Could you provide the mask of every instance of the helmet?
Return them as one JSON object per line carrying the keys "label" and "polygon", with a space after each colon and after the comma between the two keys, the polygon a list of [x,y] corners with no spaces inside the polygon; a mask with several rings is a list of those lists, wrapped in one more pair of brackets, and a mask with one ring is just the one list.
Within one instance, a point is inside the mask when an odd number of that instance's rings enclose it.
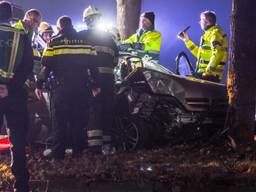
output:
{"label": "helmet", "polygon": [[83,14],[83,18],[85,18],[89,16],[95,15],[99,15],[100,17],[101,14],[98,10],[98,9],[90,5],[91,6],[89,6],[84,10]]}
{"label": "helmet", "polygon": [[41,35],[46,32],[53,33],[53,30],[50,24],[46,22],[41,22],[39,27],[38,30],[40,35]]}

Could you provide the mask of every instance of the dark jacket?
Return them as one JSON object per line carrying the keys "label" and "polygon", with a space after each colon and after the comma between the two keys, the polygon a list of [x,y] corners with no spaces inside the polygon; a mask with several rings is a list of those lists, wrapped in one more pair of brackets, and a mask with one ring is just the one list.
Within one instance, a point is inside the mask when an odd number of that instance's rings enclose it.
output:
{"label": "dark jacket", "polygon": [[101,78],[102,75],[111,74],[112,74],[113,77],[113,70],[116,65],[117,65],[118,53],[118,49],[115,42],[112,37],[109,33],[97,30],[86,30],[78,32],[80,33],[78,34],[84,39],[94,46],[97,52],[97,60],[96,67],[98,68],[99,74],[99,81],[103,81],[105,80]]}
{"label": "dark jacket", "polygon": [[[97,70],[91,66],[95,66],[96,53],[95,49],[83,39],[79,37],[76,31],[72,28],[67,28],[69,29],[64,29],[51,39],[51,40],[43,54],[42,61],[42,65],[49,69],[45,71],[52,71],[54,75],[56,80],[67,89],[72,89],[78,88],[82,89],[89,84],[92,86],[97,86]],[[37,87],[40,88],[40,83],[38,83]]]}
{"label": "dark jacket", "polygon": [[28,37],[24,32],[20,30],[4,24],[0,24],[0,84],[6,84],[8,88],[9,96],[16,95],[22,92],[24,83],[30,74],[32,73],[33,61],[32,59],[33,57],[32,49]]}

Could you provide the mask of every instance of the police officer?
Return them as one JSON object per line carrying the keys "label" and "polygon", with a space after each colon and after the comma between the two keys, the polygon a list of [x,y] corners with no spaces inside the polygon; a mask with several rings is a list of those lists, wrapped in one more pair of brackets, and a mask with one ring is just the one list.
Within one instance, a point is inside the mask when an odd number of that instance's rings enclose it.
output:
{"label": "police officer", "polygon": [[28,116],[27,109],[27,94],[24,88],[24,82],[32,71],[33,64],[32,55],[32,49],[27,35],[22,31],[11,27],[9,23],[12,17],[12,8],[10,3],[5,1],[0,1],[0,56],[1,60],[0,65],[0,120],[5,115],[10,133],[10,139],[13,146],[12,149],[12,173],[14,174],[16,181],[14,187],[17,192],[28,192],[29,188],[28,184],[29,178],[29,174],[26,166],[25,147],[25,143],[27,128],[27,120]]}
{"label": "police officer", "polygon": [[88,41],[94,46],[97,52],[97,63],[95,66],[99,72],[99,80],[100,94],[96,97],[93,98],[91,104],[87,135],[88,137],[88,145],[93,151],[101,153],[103,142],[105,150],[110,150],[111,138],[110,131],[112,127],[113,119],[114,106],[113,102],[114,98],[114,77],[113,70],[117,63],[117,59],[118,53],[117,47],[110,33],[105,32],[97,30],[96,28],[102,14],[93,6],[89,6],[84,10],[83,17],[85,23],[86,23],[88,30],[82,31],[78,33],[84,38],[89,37]]}
{"label": "police officer", "polygon": [[[90,94],[91,89],[97,89],[96,85],[97,79],[97,70],[90,65],[94,65],[96,53],[95,49],[84,40],[80,38],[73,27],[70,17],[62,16],[57,20],[57,26],[59,33],[51,40],[43,54],[42,65],[52,71],[55,77],[54,82],[51,99],[52,104],[53,128],[55,135],[51,156],[56,159],[63,159],[67,145],[67,137],[66,133],[69,128],[71,129],[71,135],[68,135],[72,140],[71,146],[73,151],[73,157],[79,157],[81,154],[84,147],[85,138],[84,127],[85,129],[84,119],[87,107],[88,98]],[[41,97],[40,85],[40,81],[38,81],[37,90],[39,98]]]}
{"label": "police officer", "polygon": [[197,59],[196,68],[196,74],[199,78],[207,80],[216,82],[220,82],[223,76],[225,66],[227,58],[227,35],[220,26],[216,24],[216,14],[212,11],[203,11],[200,16],[200,22],[201,29],[206,32],[201,36],[200,44],[199,46],[189,39],[188,35],[184,32],[179,35],[179,38],[183,40],[186,46]]}

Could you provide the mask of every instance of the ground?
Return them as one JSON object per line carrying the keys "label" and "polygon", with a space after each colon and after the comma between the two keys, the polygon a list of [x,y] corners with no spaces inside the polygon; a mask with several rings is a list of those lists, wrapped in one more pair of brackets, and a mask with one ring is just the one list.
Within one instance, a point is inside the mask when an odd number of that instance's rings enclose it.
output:
{"label": "ground", "polygon": [[[48,190],[40,190],[43,191],[86,191],[84,190],[74,190],[74,186],[81,188],[88,186],[92,186],[96,183],[98,187],[91,191],[106,191],[108,184],[101,190],[98,188],[104,186],[104,183],[111,183],[111,188],[109,191],[114,191],[115,185],[127,183],[121,188],[131,189],[123,191],[169,191],[173,192],[194,191],[226,191],[256,191],[256,151],[254,146],[246,147],[240,147],[235,151],[227,144],[215,144],[207,145],[195,143],[190,143],[156,149],[140,150],[133,152],[119,152],[113,155],[104,156],[102,155],[96,155],[85,152],[80,159],[72,159],[68,154],[63,161],[57,161],[46,159],[42,156],[43,147],[28,147],[27,151],[28,165],[31,176],[31,184],[34,191],[40,191],[39,188],[44,188],[48,187]],[[0,191],[9,191],[13,180],[8,166],[10,159],[8,154],[2,154],[0,160]],[[134,182],[138,187],[142,187],[141,190],[135,189]],[[63,188],[63,190],[56,189],[56,185]],[[71,186],[71,190],[65,190]],[[150,184],[151,187],[147,188]]]}

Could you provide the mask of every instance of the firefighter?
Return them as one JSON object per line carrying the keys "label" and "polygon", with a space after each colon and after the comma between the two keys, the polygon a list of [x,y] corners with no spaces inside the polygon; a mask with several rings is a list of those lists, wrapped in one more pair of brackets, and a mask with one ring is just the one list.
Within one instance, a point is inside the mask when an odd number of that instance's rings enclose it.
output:
{"label": "firefighter", "polygon": [[123,41],[123,45],[119,46],[119,47],[121,51],[131,51],[135,50],[137,53],[137,55],[142,57],[146,55],[150,57],[153,61],[154,60],[158,61],[159,59],[160,49],[162,41],[162,38],[161,33],[155,30],[155,17],[154,12],[146,12],[141,14],[140,19],[140,26],[136,33],[127,39]]}
{"label": "firefighter", "polygon": [[[63,16],[57,20],[57,26],[59,33],[54,37],[51,40],[43,54],[42,65],[54,73],[54,82],[52,82],[51,98],[52,106],[53,129],[55,132],[55,136],[52,151],[49,155],[56,159],[63,159],[67,145],[67,137],[66,132],[69,127],[71,130],[72,134],[68,135],[72,140],[72,152],[73,157],[79,157],[84,149],[85,136],[84,129],[85,128],[84,119],[88,102],[88,98],[91,93],[90,90],[99,89],[96,87],[97,79],[97,70],[90,66],[94,65],[95,59],[97,54],[94,48],[83,39],[79,37],[72,25],[71,17]],[[42,81],[38,81],[36,90],[37,96],[40,100],[42,98],[41,89]],[[87,86],[91,85],[91,89]]]}
{"label": "firefighter", "polygon": [[40,38],[40,41],[38,43],[38,47],[37,49],[42,53],[44,49],[46,46],[46,44],[50,42],[50,40],[52,37],[54,33],[52,26],[48,23],[44,21],[45,22],[41,22],[38,28],[38,34]]}
{"label": "firefighter", "polygon": [[199,78],[215,82],[220,82],[223,76],[225,65],[227,58],[228,53],[227,52],[227,35],[220,26],[216,24],[216,14],[212,11],[203,11],[200,16],[200,20],[199,24],[201,25],[201,29],[206,32],[201,36],[200,45],[198,46],[192,41],[191,41],[186,32],[181,33],[178,37],[184,41],[186,46],[197,59],[196,68],[196,74]]}
{"label": "firefighter", "polygon": [[88,41],[94,46],[97,52],[97,63],[95,66],[99,72],[99,80],[100,94],[92,99],[87,133],[88,141],[88,146],[93,152],[100,153],[102,152],[102,146],[107,154],[112,149],[111,142],[111,137],[110,133],[112,126],[113,121],[114,103],[114,74],[113,72],[114,68],[117,64],[118,50],[116,45],[110,33],[102,31],[96,29],[99,21],[101,17],[101,13],[94,6],[88,6],[84,11],[83,15],[83,19],[88,29],[79,33],[83,38],[88,37]]}
{"label": "firefighter", "polygon": [[[39,27],[38,29],[38,33],[40,37],[43,42],[39,41],[42,42],[38,44],[37,48],[40,52],[42,56],[43,53],[43,49],[44,50],[47,44],[48,43],[49,43],[54,33],[52,26],[49,23],[45,22],[41,22]],[[44,92],[42,93],[48,110],[50,113],[50,105],[49,90],[49,86],[46,82],[45,89],[46,92]],[[46,68],[40,65],[40,71],[37,76],[40,76],[40,73],[44,73],[41,75],[47,75],[49,78],[50,74],[50,71],[45,71]],[[41,77],[37,77],[35,78],[39,78]]]}
{"label": "firefighter", "polygon": [[28,184],[29,178],[29,174],[26,166],[25,145],[26,141],[27,123],[28,114],[27,109],[27,94],[24,88],[24,82],[32,71],[33,64],[32,55],[32,50],[30,42],[27,35],[22,31],[11,27],[10,22],[12,15],[12,8],[10,3],[5,1],[0,1],[0,56],[1,60],[0,65],[0,120],[5,115],[8,127],[10,130],[10,139],[13,146],[12,149],[12,172],[16,180],[14,187],[17,192],[28,192],[29,188]]}

